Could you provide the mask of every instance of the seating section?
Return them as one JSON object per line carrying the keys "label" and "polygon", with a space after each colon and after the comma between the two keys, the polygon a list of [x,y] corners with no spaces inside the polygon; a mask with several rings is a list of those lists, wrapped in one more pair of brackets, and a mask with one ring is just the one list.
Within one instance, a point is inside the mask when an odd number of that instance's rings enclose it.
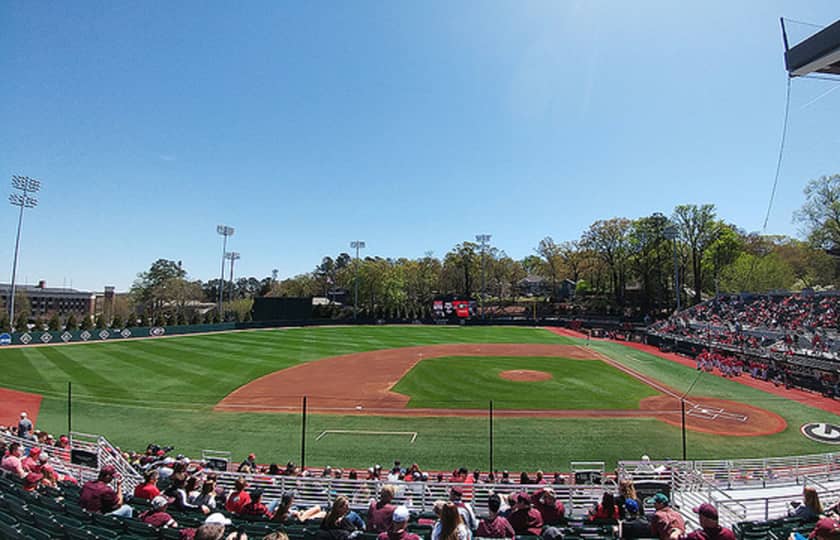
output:
{"label": "seating section", "polygon": [[807,537],[814,528],[814,522],[804,522],[801,519],[793,517],[786,517],[763,521],[745,521],[735,524],[733,531],[739,540],[787,540],[792,532],[797,532]]}

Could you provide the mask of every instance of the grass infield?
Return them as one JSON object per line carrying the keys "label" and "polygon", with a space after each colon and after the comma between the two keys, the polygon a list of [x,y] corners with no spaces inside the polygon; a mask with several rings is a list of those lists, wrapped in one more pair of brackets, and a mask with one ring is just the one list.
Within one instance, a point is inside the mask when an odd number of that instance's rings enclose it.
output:
{"label": "grass infield", "polygon": [[[638,409],[640,399],[658,394],[654,390],[625,373],[598,360],[580,360],[561,358],[522,357],[442,357],[423,360],[399,381],[393,390],[411,397],[408,406],[414,408],[486,408],[491,398],[496,408],[529,410],[552,409],[558,410],[605,409]],[[519,382],[502,379],[502,371],[521,369],[540,371],[551,375],[551,379],[543,381]]]}
{"label": "grass infield", "polygon": [[[305,328],[49,347],[0,349],[0,386],[44,394],[37,426],[58,434],[67,431],[66,382],[73,381],[73,429],[102,435],[125,448],[143,449],[149,443],[174,444],[178,451],[199,456],[202,449],[231,450],[237,460],[254,450],[262,462],[300,461],[301,419],[298,414],[216,413],[211,407],[229,392],[255,378],[300,363],[341,354],[414,345],[456,343],[584,343],[537,328],[394,326],[390,327]],[[458,466],[488,468],[488,421],[474,418],[399,418],[310,415],[306,437],[306,464],[358,467],[399,459],[445,470]],[[515,470],[568,470],[570,460],[604,460],[610,468],[618,459],[636,459],[644,453],[656,458],[681,456],[681,430],[652,418],[602,419],[580,418],[544,419],[497,419],[494,424],[495,468]],[[832,447],[804,439],[798,428],[805,422],[840,423],[840,417],[718,377],[703,375],[691,394],[744,401],[780,414],[789,423],[785,432],[763,437],[726,437],[688,432],[688,458],[695,459],[776,456],[833,451]],[[591,347],[617,361],[678,391],[687,390],[696,376],[695,370],[618,344],[592,342]],[[462,393],[467,388],[485,403],[492,398],[470,372],[454,370],[438,384],[450,383]],[[416,431],[419,435],[413,444],[406,437],[340,436],[314,440],[324,430]],[[584,393],[623,394],[625,386],[615,387],[600,377],[586,382]],[[512,383],[527,400],[533,393],[525,383]],[[277,392],[294,392],[294,388],[278,388]]]}

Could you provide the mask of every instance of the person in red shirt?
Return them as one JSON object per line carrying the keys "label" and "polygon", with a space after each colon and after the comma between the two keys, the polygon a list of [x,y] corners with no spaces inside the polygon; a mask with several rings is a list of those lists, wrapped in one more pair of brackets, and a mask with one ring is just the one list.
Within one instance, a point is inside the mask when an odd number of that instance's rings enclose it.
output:
{"label": "person in red shirt", "polygon": [[501,504],[501,499],[498,494],[493,493],[489,495],[487,502],[489,513],[488,517],[480,520],[476,534],[477,537],[486,538],[515,538],[515,532],[513,528],[506,518],[498,515]]}
{"label": "person in red shirt", "polygon": [[170,514],[166,512],[168,501],[166,497],[158,495],[151,500],[151,509],[145,512],[141,513],[138,517],[141,521],[155,527],[178,527],[177,523]]}
{"label": "person in red shirt", "polygon": [[565,509],[564,504],[556,499],[556,494],[553,488],[548,487],[536,491],[533,495],[534,506],[541,515],[544,525],[554,525],[561,524],[565,518]]}
{"label": "person in red shirt", "polygon": [[40,446],[31,448],[27,457],[21,460],[21,465],[25,471],[30,472],[40,473],[41,465],[39,459],[41,452]]}
{"label": "person in red shirt", "polygon": [[700,524],[702,528],[691,533],[686,538],[686,540],[736,540],[734,533],[730,529],[720,526],[718,522],[718,513],[715,507],[707,503],[702,503],[699,507],[693,508],[693,511],[698,514]]}
{"label": "person in red shirt", "polygon": [[240,516],[246,516],[251,518],[256,517],[264,517],[270,519],[272,515],[267,506],[262,503],[262,499],[263,491],[258,489],[251,492],[250,497],[251,501],[243,506],[240,512]]}
{"label": "person in red shirt", "polygon": [[612,492],[605,491],[602,496],[602,500],[593,511],[590,511],[589,518],[590,521],[617,521],[619,518],[619,510],[615,502],[615,498]]}
{"label": "person in red shirt", "polygon": [[100,468],[97,480],[88,482],[83,485],[79,498],[79,505],[88,512],[115,515],[121,517],[132,517],[133,509],[128,505],[123,504],[122,479],[116,478],[116,490],[112,489],[109,484],[113,481],[116,475],[116,469],[110,465]]}
{"label": "person in red shirt", "polygon": [[235,481],[235,485],[233,491],[229,495],[225,504],[225,508],[229,513],[239,514],[244,506],[250,502],[250,496],[246,490],[245,490],[248,485],[246,480],[243,478],[239,478]]}
{"label": "person in red shirt", "polygon": [[515,504],[508,518],[510,524],[516,533],[522,535],[527,534],[540,536],[543,524],[541,515],[536,509],[532,508],[531,499],[528,493],[523,492],[516,495]]}
{"label": "person in red shirt", "polygon": [[391,502],[394,496],[394,487],[390,485],[386,485],[381,488],[379,500],[371,500],[368,510],[366,524],[368,532],[385,532],[389,530],[391,526],[392,515],[396,507]]}
{"label": "person in red shirt", "polygon": [[159,472],[155,469],[144,472],[144,483],[136,486],[133,494],[135,498],[149,500],[151,501],[161,493],[156,484],[159,476]]}

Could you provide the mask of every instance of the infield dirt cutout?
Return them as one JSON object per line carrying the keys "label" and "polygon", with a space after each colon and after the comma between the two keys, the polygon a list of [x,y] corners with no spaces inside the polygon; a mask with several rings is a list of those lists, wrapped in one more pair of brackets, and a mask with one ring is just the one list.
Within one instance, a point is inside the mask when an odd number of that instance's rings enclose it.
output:
{"label": "infield dirt cutout", "polygon": [[542,371],[522,369],[518,369],[516,370],[509,370],[501,372],[499,376],[504,379],[517,382],[532,382],[548,380],[552,378],[552,375],[546,372]]}
{"label": "infield dirt cutout", "polygon": [[[574,345],[532,344],[447,344],[382,350],[338,356],[305,363],[268,374],[236,389],[218,403],[213,410],[236,412],[300,412],[303,396],[307,396],[308,412],[325,414],[395,416],[453,416],[464,417],[487,416],[485,409],[408,408],[409,396],[390,391],[392,387],[422,359],[449,356],[486,356],[559,357],[572,359],[599,360],[634,377],[657,391],[659,395],[643,399],[637,410],[495,410],[496,417],[575,418],[616,418],[653,417],[672,425],[680,426],[682,421],[681,401],[677,392],[588,348]],[[786,421],[775,413],[744,403],[704,397],[693,396],[685,399],[686,429],[720,435],[743,436],[769,435],[786,429]],[[531,370],[510,370],[514,372],[526,372]]]}

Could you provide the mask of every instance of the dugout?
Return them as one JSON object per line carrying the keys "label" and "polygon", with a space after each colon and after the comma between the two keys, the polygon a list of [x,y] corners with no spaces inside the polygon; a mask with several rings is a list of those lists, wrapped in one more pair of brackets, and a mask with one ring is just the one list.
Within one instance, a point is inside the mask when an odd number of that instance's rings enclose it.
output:
{"label": "dugout", "polygon": [[257,322],[278,321],[305,321],[312,318],[312,297],[257,297],[254,301],[251,313],[253,321]]}

